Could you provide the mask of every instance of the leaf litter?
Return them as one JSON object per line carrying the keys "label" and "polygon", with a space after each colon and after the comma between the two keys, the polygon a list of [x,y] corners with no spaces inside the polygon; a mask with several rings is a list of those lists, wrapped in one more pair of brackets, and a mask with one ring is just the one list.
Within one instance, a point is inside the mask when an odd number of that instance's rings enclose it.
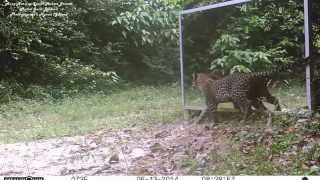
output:
{"label": "leaf litter", "polygon": [[[320,155],[320,133],[318,120],[309,121],[298,119],[289,123],[284,123],[280,121],[273,128],[272,134],[263,132],[263,126],[250,122],[245,125],[238,122],[234,123],[221,123],[213,127],[209,124],[196,124],[189,121],[178,121],[168,124],[156,125],[148,128],[136,127],[121,130],[103,129],[96,132],[81,136],[67,137],[11,144],[0,145],[0,176],[51,175],[174,175],[199,175],[208,173],[208,168],[213,170],[225,163],[221,158],[211,159],[213,152],[218,156],[227,156],[231,149],[235,148],[244,156],[253,156],[258,147],[263,147],[267,153],[262,154],[264,158],[272,163],[281,165],[289,168],[292,157],[299,158],[300,168],[304,171],[319,173]],[[240,161],[234,163],[236,168],[250,168],[250,164],[244,164]],[[228,169],[228,174],[238,174],[243,172],[234,172]],[[249,170],[243,174],[250,174]]]}
{"label": "leaf litter", "polygon": [[148,128],[142,128],[134,127],[130,129],[118,130],[106,129],[87,135],[35,141],[0,145],[0,176],[47,175],[70,175],[74,174],[93,175],[148,175],[153,174],[160,175],[182,175],[187,173],[186,167],[182,165],[184,161],[191,158],[205,161],[207,153],[214,149],[226,147],[227,141],[227,137],[222,130],[206,128],[206,125],[193,124],[187,121],[179,121],[172,124],[159,125]]}

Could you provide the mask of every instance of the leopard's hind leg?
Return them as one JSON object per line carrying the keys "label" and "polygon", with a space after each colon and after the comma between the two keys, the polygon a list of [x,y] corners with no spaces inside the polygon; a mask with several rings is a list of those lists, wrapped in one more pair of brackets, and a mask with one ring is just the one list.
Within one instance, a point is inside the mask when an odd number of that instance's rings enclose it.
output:
{"label": "leopard's hind leg", "polygon": [[262,113],[262,117],[265,117],[267,121],[266,126],[266,128],[269,132],[271,128],[272,130],[272,117],[273,113],[264,106],[262,101],[258,99],[255,100],[257,101],[252,101],[252,105],[260,112],[258,113]]}
{"label": "leopard's hind leg", "polygon": [[257,98],[253,99],[255,100],[251,100],[252,104],[252,105],[255,109],[259,111],[264,111],[268,109],[266,107],[261,100]]}
{"label": "leopard's hind leg", "polygon": [[234,102],[233,103],[233,108],[239,110],[240,110],[240,109],[239,105]]}
{"label": "leopard's hind leg", "polygon": [[279,101],[276,97],[272,96],[268,89],[267,88],[266,86],[264,89],[260,89],[260,96],[264,98],[263,99],[267,100],[265,101],[267,102],[274,105],[275,106],[275,110],[277,111],[281,111],[281,109]]}
{"label": "leopard's hind leg", "polygon": [[275,110],[277,111],[281,111],[281,107],[278,99],[275,97],[271,95],[269,96],[267,96],[266,99],[267,102],[273,104],[275,106]]}

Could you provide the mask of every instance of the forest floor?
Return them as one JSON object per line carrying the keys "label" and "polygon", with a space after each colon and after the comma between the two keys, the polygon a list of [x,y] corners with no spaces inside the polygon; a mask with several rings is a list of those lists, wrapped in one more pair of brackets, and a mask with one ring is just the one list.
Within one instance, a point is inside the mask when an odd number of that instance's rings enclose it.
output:
{"label": "forest floor", "polygon": [[279,118],[274,119],[272,132],[265,132],[265,121],[261,120],[256,121],[254,117],[247,122],[240,122],[234,115],[234,119],[228,122],[220,122],[213,127],[211,123],[197,124],[192,121],[178,120],[173,123],[168,123],[147,128],[135,127],[120,130],[104,129],[87,135],[35,141],[0,145],[0,176],[47,175],[175,175],[212,175],[216,174],[231,175],[287,175],[301,175],[308,174],[319,175],[320,171],[320,126],[319,119],[294,118],[289,121]]}
{"label": "forest floor", "polygon": [[[238,113],[221,113],[218,123],[214,126],[209,122],[202,124],[196,124],[193,119],[184,120],[180,118],[178,100],[178,91],[173,91],[173,88],[166,91],[160,88],[143,88],[138,94],[136,89],[117,94],[113,97],[97,96],[81,99],[70,100],[52,105],[27,106],[18,113],[12,113],[11,108],[18,108],[17,104],[5,107],[7,114],[2,114],[0,134],[4,138],[0,147],[0,176],[17,175],[97,175],[224,175],[288,175],[320,174],[320,123],[319,118],[305,118],[305,111],[301,109],[289,110],[284,108],[288,115],[273,116],[272,132],[266,130],[266,118],[257,114],[252,115],[247,121],[241,122]],[[84,130],[73,133],[74,128],[59,130],[60,127],[66,127],[73,124],[78,126],[76,130]],[[288,100],[292,100],[298,96],[289,94],[287,98],[282,98],[282,102]],[[32,123],[24,129],[17,129],[27,123],[22,120]],[[132,104],[127,100],[130,96],[132,101],[139,100]],[[25,103],[19,103],[18,107],[25,107]],[[28,133],[31,128],[35,129],[33,134]],[[100,114],[107,119],[101,120]],[[111,98],[112,102],[108,103],[107,99]],[[121,101],[128,102],[124,106]],[[123,111],[123,116],[119,116],[121,111]],[[87,117],[91,121],[84,121]],[[54,127],[45,129],[49,125]],[[15,134],[9,133],[16,130]],[[19,121],[23,124],[17,125]],[[38,122],[39,126],[35,126]]]}

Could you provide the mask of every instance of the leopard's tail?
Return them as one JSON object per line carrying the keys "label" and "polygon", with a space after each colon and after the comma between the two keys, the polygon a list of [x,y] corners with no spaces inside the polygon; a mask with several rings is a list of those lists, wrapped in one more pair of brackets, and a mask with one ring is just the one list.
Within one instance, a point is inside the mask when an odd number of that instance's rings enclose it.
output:
{"label": "leopard's tail", "polygon": [[264,77],[269,78],[271,78],[278,75],[278,74],[282,72],[286,72],[291,69],[295,69],[297,67],[301,67],[306,65],[310,63],[310,58],[306,58],[302,59],[296,59],[293,63],[282,65],[269,71],[257,72],[253,73],[254,76]]}

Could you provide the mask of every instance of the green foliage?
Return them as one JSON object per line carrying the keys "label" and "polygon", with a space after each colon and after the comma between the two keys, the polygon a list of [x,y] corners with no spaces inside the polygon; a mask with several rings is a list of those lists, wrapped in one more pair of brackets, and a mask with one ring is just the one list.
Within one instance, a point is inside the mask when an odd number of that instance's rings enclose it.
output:
{"label": "green foliage", "polygon": [[[133,1],[121,0],[117,1],[103,0],[95,0],[85,1],[71,0],[74,6],[59,9],[68,14],[68,18],[56,17],[10,17],[5,14],[0,14],[0,53],[5,52],[11,55],[4,57],[0,56],[0,63],[7,62],[10,66],[0,69],[1,85],[12,90],[0,90],[4,97],[12,97],[16,94],[31,97],[23,93],[24,89],[33,89],[31,94],[46,92],[46,89],[51,89],[48,94],[58,98],[67,91],[76,93],[82,90],[89,91],[98,91],[112,87],[121,79],[154,82],[162,80],[175,80],[179,74],[177,14],[179,10],[220,2],[221,0],[139,0]],[[256,71],[276,66],[287,62],[293,57],[302,57],[303,51],[303,13],[302,2],[298,0],[289,0],[281,1],[272,0],[268,1],[255,1],[240,6],[184,16],[185,60],[189,66],[185,68],[187,73],[196,70],[221,69],[226,73]],[[319,23],[314,23],[314,45],[319,48]],[[313,7],[314,22],[318,21],[320,6],[315,3]]]}
{"label": "green foliage", "polygon": [[[177,23],[177,12],[178,6],[174,4],[168,4],[161,0],[146,1],[142,0],[136,1],[126,1],[126,8],[120,11],[118,15],[114,17],[111,22],[112,28],[117,28],[121,38],[121,49],[118,50],[122,53],[121,57],[123,58],[121,65],[122,70],[119,71],[124,74],[128,74],[131,78],[145,76],[150,74],[154,76],[155,72],[164,75],[170,75],[177,74],[178,65],[177,58],[178,60],[177,44],[178,40]],[[126,68],[125,72],[122,71]]]}
{"label": "green foliage", "polygon": [[[163,1],[121,1],[93,0],[91,1],[73,1],[74,5],[70,8],[62,10],[68,14],[68,18],[52,17],[11,17],[2,15],[0,21],[0,41],[0,52],[6,54],[0,61],[10,64],[14,60],[14,65],[7,66],[2,74],[2,86],[12,90],[2,90],[1,93],[11,97],[15,94],[26,97],[37,92],[41,94],[40,89],[50,89],[48,93],[59,97],[67,92],[74,93],[81,91],[104,91],[115,85],[119,80],[119,75],[123,78],[140,78],[151,72],[155,73],[174,74],[179,65],[175,60],[177,51],[172,49],[177,43],[176,11],[177,5],[169,5]],[[31,94],[18,90],[20,86],[24,89],[33,89]],[[12,60],[7,60],[8,56]]]}
{"label": "green foliage", "polygon": [[280,136],[275,143],[274,141],[273,144],[271,146],[271,153],[273,154],[277,154],[282,153],[288,150],[288,149],[293,143],[295,139],[296,141],[297,137],[296,135],[291,133],[292,134],[288,134],[284,136]]}
{"label": "green foliage", "polygon": [[[2,75],[3,80],[1,84],[11,90],[2,91],[1,94],[7,94],[5,96],[19,95],[23,97],[33,98],[50,96],[52,88],[55,92],[60,91],[60,94],[82,91],[107,89],[112,86],[118,81],[118,77],[112,69],[98,69],[94,63],[96,59],[101,58],[99,50],[96,44],[88,35],[86,29],[81,29],[79,24],[82,22],[77,17],[82,14],[76,6],[71,6],[73,7],[65,11],[69,14],[69,18],[53,17],[11,17],[1,16],[0,40],[5,43],[0,43],[0,52],[5,55],[0,58],[1,63],[9,64]],[[113,52],[109,51],[110,55]]]}
{"label": "green foliage", "polygon": [[[208,13],[199,13],[194,15],[186,16],[185,25],[185,57],[188,64],[188,71],[222,70],[226,73],[241,72],[247,72],[263,70],[287,63],[293,58],[303,58],[304,48],[303,23],[303,2],[298,0],[289,0],[281,1],[271,0],[269,1],[254,1],[238,6],[230,7],[213,11],[208,11]],[[313,29],[315,33],[314,37],[314,45],[318,47],[319,38],[318,35],[319,23],[317,23],[319,16],[319,5],[314,2],[313,9],[314,22]],[[210,3],[214,3],[204,0],[194,1],[188,3],[188,8]]]}
{"label": "green foliage", "polygon": [[110,23],[113,25],[119,25],[123,28],[122,33],[123,38],[133,42],[134,45],[138,47],[143,46],[155,46],[172,42],[177,44],[177,33],[176,22],[177,20],[175,10],[176,12],[176,6],[168,4],[164,4],[161,0],[146,1],[142,0],[132,1],[127,2],[128,6],[134,7],[128,11],[122,12]]}
{"label": "green foliage", "polygon": [[119,78],[116,73],[111,71],[107,72],[100,71],[96,69],[95,69],[93,65],[83,65],[76,60],[74,61],[67,60],[60,65],[57,65],[53,67],[56,72],[60,75],[59,78],[64,81],[63,83],[64,87],[66,87],[70,89],[75,88],[75,90],[82,88],[86,90],[92,90],[97,89],[102,90],[108,87],[103,83],[103,82],[107,80],[114,83],[118,82]]}
{"label": "green foliage", "polygon": [[2,81],[4,80],[0,81],[0,104],[3,103],[11,101],[12,97],[13,99],[14,89],[15,91],[20,90],[22,89],[20,84],[14,81],[8,82],[10,81]]}
{"label": "green foliage", "polygon": [[211,69],[223,69],[227,75],[230,71],[230,73],[239,72],[250,72],[261,69],[264,69],[269,66],[275,64],[286,63],[288,60],[285,58],[286,52],[285,50],[281,50],[281,48],[269,49],[261,48],[261,51],[254,51],[250,49],[241,50],[240,39],[233,35],[224,34],[214,43],[210,51],[211,56],[215,59],[211,64]]}
{"label": "green foliage", "polygon": [[[211,53],[213,57],[212,68],[223,68],[231,73],[238,71],[246,72],[264,69],[270,66],[289,62],[289,56],[302,57],[303,51],[303,35],[302,33],[303,13],[300,9],[303,4],[298,2],[292,1],[285,2],[271,1],[265,2],[258,1],[251,3],[240,6],[240,17],[233,18],[234,22],[227,27],[229,33],[236,34],[238,36],[232,35],[234,36],[226,40],[226,35],[223,33],[217,41],[213,45]],[[219,61],[219,64],[225,63],[223,67],[217,66],[215,61]],[[224,53],[218,53],[222,51]]]}

